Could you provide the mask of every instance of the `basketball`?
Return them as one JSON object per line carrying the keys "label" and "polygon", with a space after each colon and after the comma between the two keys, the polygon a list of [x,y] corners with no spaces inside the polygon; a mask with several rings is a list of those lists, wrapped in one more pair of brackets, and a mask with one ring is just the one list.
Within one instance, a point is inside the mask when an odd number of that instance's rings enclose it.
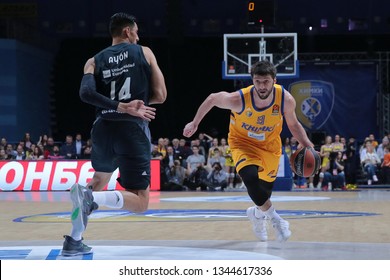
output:
{"label": "basketball", "polygon": [[299,149],[292,154],[290,158],[290,164],[293,172],[299,176],[304,177],[309,177],[314,175],[318,171],[321,166],[321,158],[317,152],[311,147],[305,147],[300,149]]}

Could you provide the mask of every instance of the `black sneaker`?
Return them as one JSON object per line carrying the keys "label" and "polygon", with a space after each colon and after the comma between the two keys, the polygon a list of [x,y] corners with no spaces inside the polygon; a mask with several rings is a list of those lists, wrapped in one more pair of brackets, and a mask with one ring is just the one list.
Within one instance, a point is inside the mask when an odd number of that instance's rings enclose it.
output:
{"label": "black sneaker", "polygon": [[87,225],[88,217],[94,210],[98,209],[98,206],[93,200],[92,190],[78,184],[74,184],[70,190],[71,199],[73,204],[73,210],[72,208],[71,218],[72,222],[78,224],[78,228],[86,230]]}
{"label": "black sneaker", "polygon": [[73,256],[91,254],[92,252],[92,248],[86,245],[81,241],[84,239],[82,239],[78,241],[74,240],[71,236],[65,235],[64,236],[65,239],[63,244],[62,255],[65,256]]}

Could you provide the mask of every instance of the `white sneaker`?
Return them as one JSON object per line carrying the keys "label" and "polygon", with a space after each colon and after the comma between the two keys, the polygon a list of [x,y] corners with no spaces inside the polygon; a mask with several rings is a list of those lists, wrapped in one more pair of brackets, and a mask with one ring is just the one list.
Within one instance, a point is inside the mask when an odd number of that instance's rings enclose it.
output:
{"label": "white sneaker", "polygon": [[372,180],[368,179],[368,183],[366,184],[371,185],[372,184]]}
{"label": "white sneaker", "polygon": [[313,183],[309,183],[309,189],[314,189],[314,187]]}
{"label": "white sneaker", "polygon": [[287,239],[291,236],[291,232],[289,229],[289,222],[285,220],[281,219],[272,219],[272,223],[274,230],[275,228],[277,240],[280,242],[287,241]]}
{"label": "white sneaker", "polygon": [[373,180],[374,182],[378,182],[378,178],[377,175],[373,175]]}
{"label": "white sneaker", "polygon": [[252,206],[254,207],[249,207],[246,212],[249,219],[252,223],[253,229],[253,231],[255,235],[259,240],[264,242],[268,240],[267,229],[267,223],[265,215],[261,218],[257,218],[255,215],[255,211],[256,206]]}

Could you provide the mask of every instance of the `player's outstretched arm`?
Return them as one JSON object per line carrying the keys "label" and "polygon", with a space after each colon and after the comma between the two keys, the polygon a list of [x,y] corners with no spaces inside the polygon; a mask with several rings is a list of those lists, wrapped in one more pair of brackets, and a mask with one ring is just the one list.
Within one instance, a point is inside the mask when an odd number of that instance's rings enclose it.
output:
{"label": "player's outstretched arm", "polygon": [[230,93],[225,91],[220,91],[222,92],[214,93],[210,94],[203,102],[198,109],[196,114],[193,120],[184,127],[183,134],[186,137],[191,137],[196,131],[200,122],[211,109],[215,106],[222,109],[228,109],[234,111],[241,111],[242,102],[240,94],[237,92]]}

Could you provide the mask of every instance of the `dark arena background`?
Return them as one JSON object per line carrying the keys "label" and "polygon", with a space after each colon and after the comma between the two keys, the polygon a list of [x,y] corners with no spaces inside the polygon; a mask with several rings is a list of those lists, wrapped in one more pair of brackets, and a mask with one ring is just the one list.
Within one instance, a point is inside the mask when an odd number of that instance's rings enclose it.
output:
{"label": "dark arena background", "polygon": [[[272,200],[279,214],[289,221],[292,234],[287,243],[278,242],[269,222],[269,242],[260,242],[254,234],[246,211],[253,203],[233,166],[229,172],[229,186],[192,189],[185,185],[168,184],[160,153],[152,159],[149,209],[144,213],[136,214],[125,210],[100,208],[91,214],[87,230],[83,238],[94,250],[92,254],[68,258],[61,255],[64,234],[70,234],[72,203],[68,191],[75,182],[85,186],[93,176],[90,156],[65,159],[25,160],[0,160],[0,260],[41,260],[44,266],[37,276],[42,280],[77,271],[77,278],[96,277],[98,272],[111,273],[107,267],[118,271],[118,260],[123,260],[128,267],[147,260],[151,266],[161,265],[160,260],[188,261],[203,260],[205,265],[260,266],[266,260],[301,260],[287,269],[276,267],[288,262],[271,263],[275,275],[267,275],[268,279],[312,279],[317,277],[340,279],[333,269],[340,268],[351,279],[385,279],[390,262],[390,184],[378,163],[377,173],[369,175],[361,164],[358,151],[370,134],[379,148],[385,136],[390,136],[390,0],[384,0],[154,0],[0,0],[0,137],[17,147],[27,131],[35,143],[41,135],[53,136],[55,143],[63,144],[67,136],[81,133],[83,140],[89,139],[91,127],[95,118],[94,107],[80,101],[79,90],[85,61],[112,43],[107,27],[112,14],[122,11],[134,15],[138,20],[140,44],[152,48],[165,78],[168,94],[165,104],[157,105],[156,119],[150,123],[153,145],[161,138],[183,138],[183,128],[193,117],[200,104],[210,93],[222,91],[234,92],[252,82],[238,75],[240,59],[237,64],[223,63],[226,52],[224,41],[228,34],[246,34],[232,48],[230,56],[249,55],[245,48],[252,46],[251,35],[272,34],[296,34],[296,48],[285,35],[267,40],[267,55],[283,54],[281,73],[296,70],[297,74],[277,77],[277,82],[293,95],[297,103],[296,114],[318,151],[328,135],[357,140],[347,147],[355,152],[348,160],[348,172],[342,184],[322,183],[319,173],[311,178],[299,178],[291,172],[286,149],[281,159],[278,170],[271,170],[268,175],[276,178]],[[219,139],[227,137],[230,111],[213,108],[203,120],[198,131]],[[63,269],[64,261],[45,262],[64,259],[91,260],[116,260],[90,269]],[[2,263],[2,279],[23,279],[32,275],[14,275],[42,268],[8,269]],[[121,189],[115,172],[105,190]],[[291,134],[285,124],[281,139],[289,138]],[[290,54],[298,55],[292,64],[287,64]],[[60,267],[48,278],[44,278],[44,273]],[[185,141],[188,147],[198,134]],[[11,277],[3,278],[4,266]],[[308,263],[311,259],[330,262]],[[115,279],[116,273],[103,279]],[[69,267],[77,263],[65,262]],[[367,261],[363,265],[355,260]]]}
{"label": "dark arena background", "polygon": [[[9,141],[17,142],[27,130],[36,138],[42,134],[52,134],[57,141],[62,142],[67,134],[82,133],[86,140],[89,136],[89,130],[94,118],[94,109],[79,100],[78,91],[85,60],[111,43],[107,29],[109,17],[115,12],[124,11],[135,15],[139,21],[140,44],[148,46],[154,51],[166,79],[168,98],[165,104],[158,107],[158,117],[151,124],[153,139],[161,137],[181,137],[183,127],[192,117],[197,107],[208,94],[221,90],[234,91],[240,84],[239,80],[222,80],[223,34],[234,33],[260,33],[263,24],[265,33],[278,33],[295,32],[298,36],[298,57],[300,64],[300,79],[331,79],[340,86],[335,89],[335,107],[326,124],[308,129],[315,137],[324,133],[334,134],[342,132],[345,137],[355,136],[361,140],[371,132],[378,138],[390,132],[389,115],[389,32],[390,21],[388,13],[389,3],[384,0],[362,1],[298,1],[276,0],[241,1],[175,0],[115,1],[14,1],[0,1],[0,53],[2,83],[0,83],[0,93],[2,97],[0,130]],[[217,137],[225,137],[227,133],[227,118],[230,113],[215,109],[206,118],[199,129]],[[287,88],[293,82],[290,78],[277,80]],[[366,86],[365,92],[355,94],[355,89]],[[363,78],[356,79],[357,74]]]}

